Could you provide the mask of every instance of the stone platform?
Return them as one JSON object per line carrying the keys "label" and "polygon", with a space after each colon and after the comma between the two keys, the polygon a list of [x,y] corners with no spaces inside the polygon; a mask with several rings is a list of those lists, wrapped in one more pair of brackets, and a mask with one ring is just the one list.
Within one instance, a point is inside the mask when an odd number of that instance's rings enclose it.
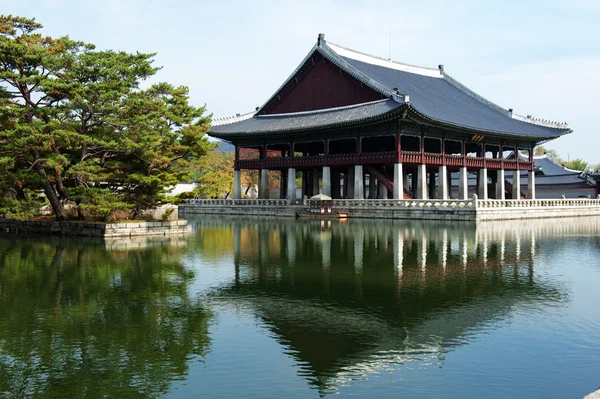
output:
{"label": "stone platform", "polygon": [[[529,200],[481,200],[475,196],[468,200],[333,200],[334,210],[349,212],[351,218],[396,219],[470,221],[551,218],[591,216],[600,216],[600,199],[551,199]],[[203,214],[291,217],[295,217],[297,211],[305,206],[298,203],[291,204],[286,200],[274,199],[216,200],[192,199],[185,203],[179,205],[179,215]]]}
{"label": "stone platform", "polygon": [[190,230],[186,220],[147,222],[105,223],[93,223],[70,221],[41,221],[0,219],[0,234],[29,234],[52,235],[96,237],[108,238],[119,237],[148,236],[162,236],[188,233]]}

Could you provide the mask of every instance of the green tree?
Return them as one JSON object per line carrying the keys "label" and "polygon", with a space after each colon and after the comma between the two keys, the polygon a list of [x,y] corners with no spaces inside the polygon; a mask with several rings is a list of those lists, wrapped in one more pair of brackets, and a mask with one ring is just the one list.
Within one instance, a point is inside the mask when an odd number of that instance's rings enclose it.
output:
{"label": "green tree", "polygon": [[556,161],[559,162],[561,158],[560,157],[556,151],[552,149],[547,149],[543,146],[536,146],[534,150],[534,155],[538,156],[542,155],[546,155],[551,159]]}
{"label": "green tree", "polygon": [[[210,126],[210,116],[204,116],[205,107],[197,108],[189,105],[188,88],[159,83],[146,90],[140,90],[139,83],[159,70],[151,66],[153,54],[145,54],[95,50],[94,46],[63,37],[56,39],[36,33],[42,26],[32,19],[0,15],[0,148],[0,165],[4,166],[0,196],[17,201],[26,199],[26,191],[43,190],[58,220],[67,218],[63,203],[67,199],[76,200],[81,217],[85,216],[83,210],[132,209],[135,217],[142,209],[155,206],[163,197],[166,188],[189,178],[189,172],[213,146],[204,136]],[[111,202],[108,207],[97,207],[98,202]]]}
{"label": "green tree", "polygon": [[224,198],[232,192],[233,188],[234,154],[230,153],[214,150],[205,157],[201,165],[201,169],[199,173],[198,179],[199,187],[195,190],[202,198]]}
{"label": "green tree", "polygon": [[583,159],[579,158],[571,161],[563,162],[561,162],[564,166],[570,169],[580,171],[586,171],[588,168],[588,163],[583,160]]}
{"label": "green tree", "polygon": [[72,87],[72,83],[63,78],[64,74],[74,63],[77,54],[92,49],[92,46],[70,40],[68,37],[53,38],[43,36],[35,31],[42,27],[32,19],[8,16],[0,16],[0,118],[4,122],[0,137],[2,145],[0,157],[14,159],[13,167],[21,168],[26,167],[37,174],[37,182],[41,186],[53,209],[57,219],[62,220],[67,216],[60,200],[68,198],[63,181],[63,170],[68,161],[61,150],[66,143],[76,139],[73,132],[65,129],[59,117],[65,105],[67,94]]}

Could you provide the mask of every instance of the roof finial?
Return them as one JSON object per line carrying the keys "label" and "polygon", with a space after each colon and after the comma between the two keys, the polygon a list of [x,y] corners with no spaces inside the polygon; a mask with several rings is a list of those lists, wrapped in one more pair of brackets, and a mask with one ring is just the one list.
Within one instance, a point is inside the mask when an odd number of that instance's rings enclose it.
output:
{"label": "roof finial", "polygon": [[442,64],[438,65],[438,68],[441,74],[443,75],[444,73],[444,66],[445,65]]}
{"label": "roof finial", "polygon": [[323,33],[319,33],[318,36],[318,43],[316,44],[320,45],[322,43],[320,42],[325,42],[325,34]]}

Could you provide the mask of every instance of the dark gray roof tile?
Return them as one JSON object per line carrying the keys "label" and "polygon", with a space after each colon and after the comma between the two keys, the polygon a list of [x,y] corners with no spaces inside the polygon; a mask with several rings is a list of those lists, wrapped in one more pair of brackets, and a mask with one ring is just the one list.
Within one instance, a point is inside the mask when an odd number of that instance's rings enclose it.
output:
{"label": "dark gray roof tile", "polygon": [[325,129],[330,127],[370,120],[384,115],[400,108],[403,104],[391,98],[368,103],[324,110],[282,114],[260,115],[238,122],[213,126],[210,133],[212,136],[225,138],[233,134],[292,132],[298,132],[311,129],[320,128]]}

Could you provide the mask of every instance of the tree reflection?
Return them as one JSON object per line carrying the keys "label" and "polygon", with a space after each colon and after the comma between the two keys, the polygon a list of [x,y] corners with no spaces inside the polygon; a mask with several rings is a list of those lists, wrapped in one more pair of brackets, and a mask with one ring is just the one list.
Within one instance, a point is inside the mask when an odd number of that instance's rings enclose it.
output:
{"label": "tree reflection", "polygon": [[7,397],[151,397],[160,396],[168,390],[171,380],[185,376],[190,358],[205,356],[209,346],[208,326],[211,315],[196,299],[189,296],[187,286],[193,274],[184,267],[181,260],[183,249],[165,245],[147,249],[108,251],[102,241],[55,239],[27,239],[0,238],[0,396]]}

